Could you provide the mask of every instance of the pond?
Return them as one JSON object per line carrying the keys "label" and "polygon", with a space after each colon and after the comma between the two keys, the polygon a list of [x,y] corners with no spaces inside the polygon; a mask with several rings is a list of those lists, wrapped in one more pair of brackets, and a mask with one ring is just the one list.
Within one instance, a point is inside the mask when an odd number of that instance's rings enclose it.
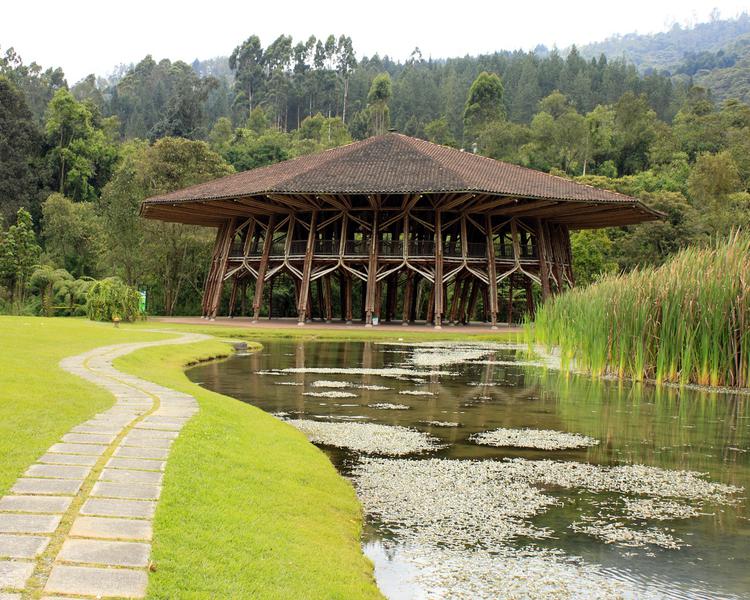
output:
{"label": "pond", "polygon": [[745,497],[750,484],[750,396],[714,394],[566,375],[529,360],[523,349],[499,344],[415,344],[360,342],[272,342],[266,343],[261,352],[195,367],[187,372],[191,380],[291,421],[321,447],[344,476],[351,477],[367,514],[363,548],[375,565],[377,583],[388,598],[750,598],[750,515]]}

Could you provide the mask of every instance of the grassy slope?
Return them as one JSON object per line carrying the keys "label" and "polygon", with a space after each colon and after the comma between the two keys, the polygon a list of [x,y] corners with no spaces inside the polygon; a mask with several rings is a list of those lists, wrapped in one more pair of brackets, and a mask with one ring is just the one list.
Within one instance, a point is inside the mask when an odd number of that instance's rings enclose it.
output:
{"label": "grassy slope", "polygon": [[[201,403],[201,412],[187,425],[173,447],[156,518],[153,558],[158,570],[150,577],[149,598],[217,598],[364,599],[381,597],[373,581],[371,564],[360,551],[361,510],[352,486],[337,473],[327,457],[296,430],[256,408],[206,390],[190,382],[183,372],[184,365],[197,359],[227,354],[228,346],[215,340],[186,346],[146,349],[115,361],[118,367],[133,374],[194,395]],[[212,334],[225,334],[223,330],[212,329]]]}
{"label": "grassy slope", "polygon": [[63,358],[107,344],[159,339],[166,336],[125,328],[116,329],[110,325],[99,324],[77,319],[58,319],[5,317],[0,316],[0,424],[0,495],[5,494],[15,480],[41,455],[68,430],[113,403],[112,396],[77,377],[66,373],[57,364]]}

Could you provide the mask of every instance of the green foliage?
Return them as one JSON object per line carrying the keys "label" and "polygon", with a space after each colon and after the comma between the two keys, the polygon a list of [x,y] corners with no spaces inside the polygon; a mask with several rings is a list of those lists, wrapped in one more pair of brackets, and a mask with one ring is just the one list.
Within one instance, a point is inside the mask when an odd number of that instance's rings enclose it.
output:
{"label": "green foliage", "polygon": [[38,178],[35,172],[41,152],[40,143],[41,137],[23,93],[7,78],[0,74],[0,219],[4,218],[10,220],[21,206],[33,207],[37,202],[36,193]]}
{"label": "green foliage", "polygon": [[93,283],[87,293],[87,315],[90,320],[103,321],[111,321],[116,318],[125,321],[133,321],[140,315],[139,306],[139,294],[137,290],[129,286],[117,277],[111,277]]}
{"label": "green foliage", "polygon": [[10,291],[10,304],[14,311],[19,311],[24,302],[30,277],[41,253],[41,249],[37,243],[33,228],[33,223],[30,213],[21,207],[17,213],[16,224],[9,227],[7,231],[0,230],[0,277]]}
{"label": "green foliage", "polygon": [[618,265],[611,257],[612,243],[605,230],[584,230],[571,233],[571,242],[573,258],[573,271],[575,275],[577,285],[586,285],[598,279],[603,275],[615,273]]}
{"label": "green foliage", "polygon": [[392,85],[389,73],[381,73],[373,79],[367,98],[368,108],[371,120],[371,134],[378,135],[385,133],[389,124],[389,110],[388,103],[392,95]]}
{"label": "green foliage", "polygon": [[457,147],[457,142],[451,130],[447,117],[443,116],[443,117],[431,121],[425,125],[424,132],[428,140],[432,142],[451,147]]}
{"label": "green foliage", "polygon": [[42,206],[42,237],[45,242],[45,250],[48,257],[56,264],[61,265],[75,277],[86,276],[93,276],[97,275],[100,258],[103,251],[103,233],[100,221],[93,203],[85,202],[76,203],[58,193],[53,193]]}
{"label": "green foliage", "polygon": [[497,74],[484,71],[479,74],[470,87],[465,105],[463,117],[465,132],[465,136],[472,140],[476,139],[483,128],[493,121],[501,120],[505,118],[504,97],[504,88],[500,78]]}
{"label": "green foliage", "polygon": [[662,382],[697,383],[702,385],[747,387],[750,383],[750,235],[736,233],[711,247],[686,249],[674,256],[661,267],[640,269],[624,275],[608,276],[588,287],[575,289],[548,302],[538,310],[534,326],[527,328],[531,340],[560,348],[565,361],[596,375],[613,374],[638,380],[646,378]]}
{"label": "green foliage", "polygon": [[142,142],[129,143],[123,150],[123,159],[103,192],[99,205],[106,243],[104,261],[110,272],[120,276],[130,285],[144,286],[148,289],[153,308],[157,311],[172,314],[178,306],[183,313],[196,310],[195,303],[203,283],[210,253],[211,233],[203,228],[143,220],[137,215],[142,199],[233,173],[233,168],[204,143],[177,138],[162,138],[152,145]]}
{"label": "green foliage", "polygon": [[53,302],[55,286],[62,281],[69,281],[73,280],[72,276],[64,269],[57,269],[48,265],[43,265],[36,269],[32,274],[29,281],[31,288],[40,292],[42,312],[43,316],[53,316]]}
{"label": "green foliage", "polygon": [[117,160],[117,151],[112,139],[112,130],[114,123],[103,121],[94,106],[88,103],[80,103],[66,88],[56,92],[49,105],[46,116],[45,130],[49,143],[53,148],[47,157],[54,165],[54,177],[59,192],[77,200],[88,200],[97,197],[100,187],[108,177]]}

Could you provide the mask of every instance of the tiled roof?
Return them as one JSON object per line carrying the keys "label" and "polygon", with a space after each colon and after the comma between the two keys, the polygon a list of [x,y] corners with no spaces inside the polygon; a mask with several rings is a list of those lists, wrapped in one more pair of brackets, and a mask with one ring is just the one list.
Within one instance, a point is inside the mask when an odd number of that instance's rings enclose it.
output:
{"label": "tiled roof", "polygon": [[326,151],[239,173],[146,200],[143,205],[197,202],[272,194],[373,194],[476,192],[523,198],[578,201],[599,203],[638,204],[635,199],[615,192],[599,189],[545,173],[432,143],[396,133],[389,133]]}

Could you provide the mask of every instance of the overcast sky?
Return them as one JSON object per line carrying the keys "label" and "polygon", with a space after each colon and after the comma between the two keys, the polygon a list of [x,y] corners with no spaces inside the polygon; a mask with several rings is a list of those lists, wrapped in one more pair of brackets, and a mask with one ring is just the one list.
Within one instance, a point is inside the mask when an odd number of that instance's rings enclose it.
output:
{"label": "overcast sky", "polygon": [[425,57],[446,57],[521,48],[530,49],[539,44],[562,47],[600,40],[617,33],[666,31],[674,22],[685,24],[707,21],[713,8],[718,8],[725,19],[750,8],[750,0],[630,0],[611,3],[603,0],[544,1],[464,0],[442,1],[378,0],[365,2],[353,0],[266,1],[184,0],[177,2],[157,0],[57,0],[51,1],[25,0],[3,2],[0,11],[0,47],[3,51],[12,45],[27,63],[34,61],[46,66],[62,66],[71,84],[92,72],[105,76],[118,64],[136,62],[149,53],[157,59],[166,58],[189,61],[230,54],[235,45],[255,33],[265,46],[282,33],[292,35],[296,41],[312,34],[321,37],[344,34],[352,37],[358,57],[378,53],[404,60],[417,45]]}

